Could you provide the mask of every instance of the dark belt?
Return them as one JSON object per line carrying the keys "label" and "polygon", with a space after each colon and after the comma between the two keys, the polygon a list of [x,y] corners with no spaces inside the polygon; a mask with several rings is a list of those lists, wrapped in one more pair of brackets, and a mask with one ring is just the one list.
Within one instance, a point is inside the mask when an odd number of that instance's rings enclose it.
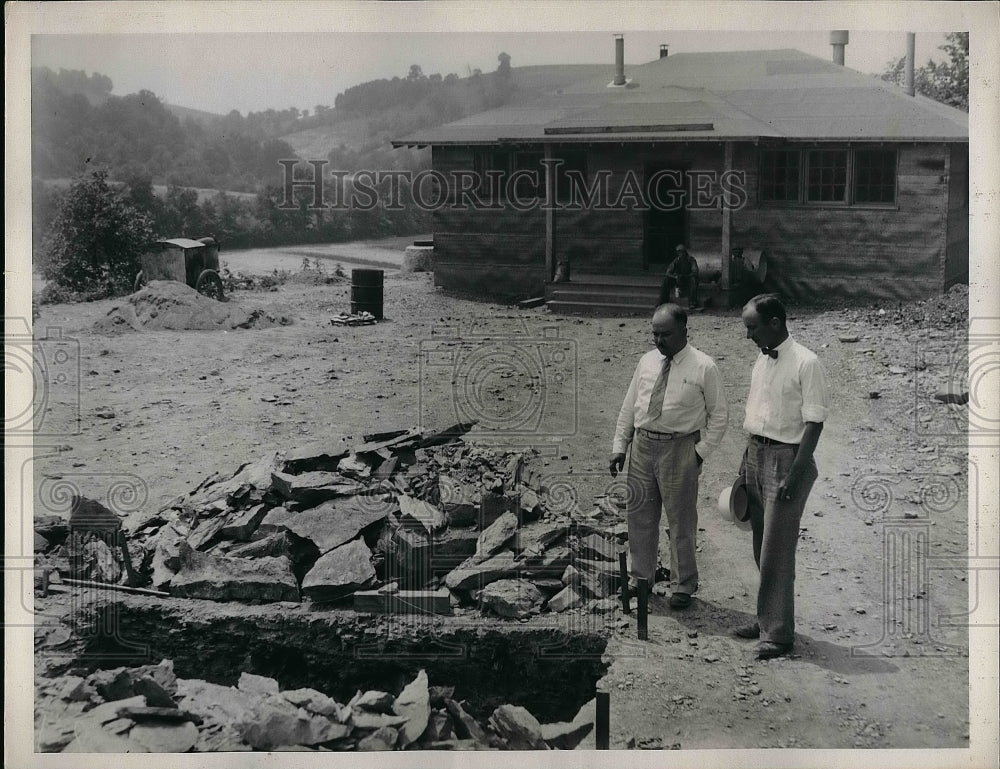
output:
{"label": "dark belt", "polygon": [[783,446],[798,447],[799,444],[788,443],[765,437],[752,434],[749,436],[750,440],[760,445],[769,446]]}
{"label": "dark belt", "polygon": [[645,428],[637,428],[637,431],[643,434],[648,438],[655,440],[677,440],[693,436],[696,441],[700,440],[700,431],[696,431],[689,433],[674,433],[653,431]]}

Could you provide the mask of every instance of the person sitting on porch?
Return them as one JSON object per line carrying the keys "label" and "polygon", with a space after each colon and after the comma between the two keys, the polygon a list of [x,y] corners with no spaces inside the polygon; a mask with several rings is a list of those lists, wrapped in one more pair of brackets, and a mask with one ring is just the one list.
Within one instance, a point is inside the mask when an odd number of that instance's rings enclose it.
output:
{"label": "person sitting on porch", "polygon": [[690,308],[697,308],[698,302],[699,272],[697,262],[688,252],[685,245],[681,244],[676,247],[676,258],[668,265],[661,288],[658,304],[673,302],[673,288],[679,288],[682,296],[687,296]]}

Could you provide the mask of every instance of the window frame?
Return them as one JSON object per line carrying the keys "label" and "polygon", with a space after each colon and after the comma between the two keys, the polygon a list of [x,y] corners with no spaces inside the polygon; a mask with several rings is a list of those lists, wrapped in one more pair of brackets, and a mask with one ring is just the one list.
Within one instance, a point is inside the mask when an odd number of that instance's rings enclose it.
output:
{"label": "window frame", "polygon": [[[878,144],[848,145],[828,145],[815,144],[807,146],[768,146],[759,148],[757,156],[757,186],[758,204],[762,207],[789,208],[849,208],[898,209],[899,181],[899,158],[898,147]],[[846,152],[846,164],[844,184],[844,200],[815,200],[809,198],[811,152]],[[867,152],[878,153],[891,153],[894,172],[891,201],[857,201],[857,182],[859,175],[858,154]],[[784,200],[765,197],[765,153],[782,153],[797,153],[799,160],[797,198]],[[889,186],[883,182],[880,186],[884,191]]]}

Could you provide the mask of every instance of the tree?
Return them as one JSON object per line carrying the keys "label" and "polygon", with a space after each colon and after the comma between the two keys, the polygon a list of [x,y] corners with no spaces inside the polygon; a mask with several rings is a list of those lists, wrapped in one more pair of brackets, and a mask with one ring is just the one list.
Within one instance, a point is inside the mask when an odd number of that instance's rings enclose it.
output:
{"label": "tree", "polygon": [[500,76],[504,78],[509,77],[511,69],[510,63],[511,61],[511,56],[505,52],[501,52],[498,56],[499,65],[497,71]]}
{"label": "tree", "polygon": [[43,242],[40,267],[44,277],[58,287],[76,292],[86,298],[101,298],[129,292],[139,268],[139,256],[152,238],[152,224],[149,217],[127,201],[124,193],[108,186],[106,171],[99,170],[74,180],[62,201],[51,227]]}
{"label": "tree", "polygon": [[[968,112],[969,108],[969,32],[953,32],[946,35],[947,43],[938,48],[948,54],[948,61],[940,63],[930,60],[923,66],[914,70],[914,83],[915,91],[932,99]],[[905,76],[905,57],[888,62],[888,64],[880,79],[902,86]]]}

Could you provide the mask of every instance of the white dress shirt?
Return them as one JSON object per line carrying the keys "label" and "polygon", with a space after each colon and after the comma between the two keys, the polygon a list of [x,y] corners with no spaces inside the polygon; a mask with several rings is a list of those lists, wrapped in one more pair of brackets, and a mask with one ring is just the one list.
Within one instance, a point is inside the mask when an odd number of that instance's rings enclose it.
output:
{"label": "white dress shirt", "polygon": [[806,422],[824,422],[828,416],[829,402],[825,373],[815,353],[796,342],[791,336],[776,347],[777,359],[761,353],[752,370],[750,390],[746,404],[744,429],[752,434],[791,444],[800,444],[804,435]]}
{"label": "white dress shirt", "polygon": [[686,434],[701,430],[702,434],[695,448],[700,457],[707,458],[720,444],[727,428],[728,410],[719,372],[714,359],[688,344],[673,357],[664,395],[662,413],[653,420],[647,414],[651,394],[666,357],[655,348],[642,356],[636,368],[619,414],[613,445],[613,453],[625,453],[637,428],[643,428],[657,432]]}

